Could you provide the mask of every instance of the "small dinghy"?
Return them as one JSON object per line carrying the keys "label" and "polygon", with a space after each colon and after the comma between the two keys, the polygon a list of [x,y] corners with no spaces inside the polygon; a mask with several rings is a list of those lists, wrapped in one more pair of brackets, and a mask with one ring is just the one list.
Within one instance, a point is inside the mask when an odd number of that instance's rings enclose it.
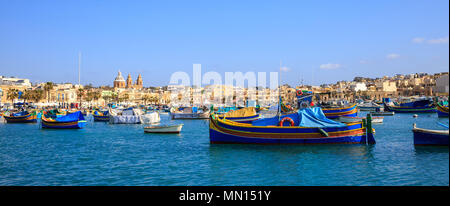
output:
{"label": "small dinghy", "polygon": [[370,114],[373,116],[392,116],[396,113],[394,112],[371,112]]}
{"label": "small dinghy", "polygon": [[145,127],[144,130],[145,133],[180,133],[182,128],[183,124],[178,124],[180,125],[169,125],[151,126]]}
{"label": "small dinghy", "polygon": [[[364,119],[366,119],[366,117],[348,117],[343,116],[339,117],[338,121],[340,122],[347,123],[360,122]],[[384,117],[372,117],[372,123],[383,123],[383,121]]]}

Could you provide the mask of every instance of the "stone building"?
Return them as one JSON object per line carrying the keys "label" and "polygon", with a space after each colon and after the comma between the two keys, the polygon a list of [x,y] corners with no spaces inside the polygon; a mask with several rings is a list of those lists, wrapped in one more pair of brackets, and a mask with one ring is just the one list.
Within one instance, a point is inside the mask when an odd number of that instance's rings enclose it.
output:
{"label": "stone building", "polygon": [[118,88],[137,89],[142,89],[143,87],[143,82],[142,77],[139,73],[139,75],[134,85],[130,74],[128,74],[126,82],[122,75],[120,71],[119,71],[117,76],[114,81],[114,88]]}
{"label": "stone building", "polygon": [[114,88],[125,88],[126,84],[125,86],[125,81],[123,77],[122,76],[121,72],[119,70],[118,75],[115,79],[113,84],[114,86]]}

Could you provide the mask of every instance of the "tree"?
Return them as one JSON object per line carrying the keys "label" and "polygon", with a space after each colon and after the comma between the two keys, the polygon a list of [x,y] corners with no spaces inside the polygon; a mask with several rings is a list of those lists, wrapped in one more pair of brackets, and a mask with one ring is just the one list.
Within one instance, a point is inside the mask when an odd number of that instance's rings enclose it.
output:
{"label": "tree", "polygon": [[147,94],[145,94],[142,98],[144,105],[145,105],[148,103],[146,102],[150,100],[150,96]]}
{"label": "tree", "polygon": [[47,102],[50,102],[50,92],[54,87],[54,83],[50,82],[46,82],[46,84],[44,86],[44,91],[48,92],[47,93]]}
{"label": "tree", "polygon": [[77,96],[79,100],[79,104],[81,108],[82,99],[84,95],[85,97],[85,90],[83,88],[79,88],[77,91]]}
{"label": "tree", "polygon": [[42,99],[44,98],[44,91],[40,89],[34,89],[36,90],[32,90],[31,100],[36,103],[37,103]]}
{"label": "tree", "polygon": [[33,90],[24,90],[21,96],[25,103],[26,102],[28,102],[26,101],[31,99],[33,94]]}
{"label": "tree", "polygon": [[12,89],[8,89],[7,94],[7,99],[11,100],[12,103],[14,103],[14,101],[17,97],[18,99],[19,93],[20,92],[16,89],[10,88]]}
{"label": "tree", "polygon": [[102,95],[100,91],[94,91],[92,95],[93,95],[93,99],[96,101],[102,97]]}

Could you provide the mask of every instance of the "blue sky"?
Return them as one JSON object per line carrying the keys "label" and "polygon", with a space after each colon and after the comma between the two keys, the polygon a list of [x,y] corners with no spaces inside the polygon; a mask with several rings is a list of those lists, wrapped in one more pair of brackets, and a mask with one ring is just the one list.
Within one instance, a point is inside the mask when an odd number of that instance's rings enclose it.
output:
{"label": "blue sky", "polygon": [[300,84],[300,78],[306,84],[333,83],[340,80],[352,80],[355,76],[378,77],[389,75],[422,72],[435,73],[449,70],[449,1],[445,0],[337,1],[150,1],[55,1],[44,1],[0,0],[0,75],[28,78],[33,82],[51,81],[76,83],[78,79],[77,63],[78,51],[82,52],[81,84],[111,85],[119,69],[125,76],[131,74],[134,81],[139,73],[143,76],[144,86],[157,86],[168,85],[172,72],[183,71],[191,73],[193,64],[202,64],[202,72],[215,71],[220,73],[239,71],[269,72],[278,71],[281,61],[283,66],[288,68],[282,74],[282,82],[294,85]]}

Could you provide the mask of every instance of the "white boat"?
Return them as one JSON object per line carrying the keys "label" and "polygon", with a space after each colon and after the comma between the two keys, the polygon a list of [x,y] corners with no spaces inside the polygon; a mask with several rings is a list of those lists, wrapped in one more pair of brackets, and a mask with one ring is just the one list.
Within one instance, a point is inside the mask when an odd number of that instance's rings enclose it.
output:
{"label": "white boat", "polygon": [[155,112],[144,114],[142,110],[137,109],[133,109],[129,108],[131,109],[126,109],[121,111],[119,110],[110,110],[110,114],[109,123],[114,124],[148,124],[160,122],[160,118],[159,113]]}
{"label": "white boat", "polygon": [[178,124],[180,125],[171,125],[153,126],[149,126],[144,128],[144,132],[147,133],[180,133],[182,128],[183,124]]}
{"label": "white boat", "polygon": [[374,111],[378,109],[376,108],[381,108],[382,106],[373,102],[363,102],[365,103],[357,104],[357,105],[361,112],[362,111]]}
{"label": "white boat", "polygon": [[[359,122],[363,120],[364,119],[366,119],[366,117],[349,117],[341,116],[341,118],[340,116],[338,120],[339,122],[348,123]],[[372,123],[383,123],[383,121],[384,117],[372,117]]]}

